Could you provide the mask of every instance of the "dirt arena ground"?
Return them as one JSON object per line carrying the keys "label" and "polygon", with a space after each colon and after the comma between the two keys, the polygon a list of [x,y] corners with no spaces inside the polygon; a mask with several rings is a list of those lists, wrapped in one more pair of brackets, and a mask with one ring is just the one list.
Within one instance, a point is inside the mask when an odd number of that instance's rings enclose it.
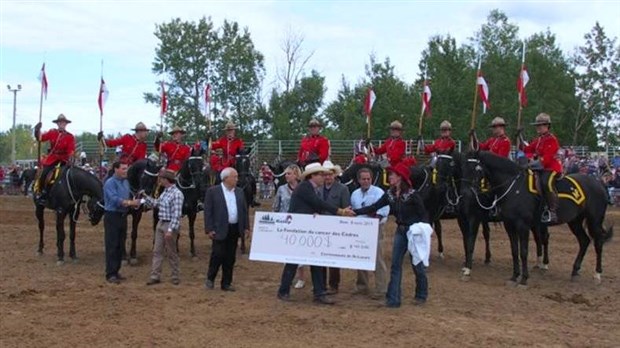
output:
{"label": "dirt arena ground", "polygon": [[[138,243],[139,262],[138,266],[124,266],[121,273],[129,279],[120,285],[109,285],[104,281],[103,224],[91,228],[86,220],[79,221],[77,243],[79,262],[56,266],[55,232],[51,212],[47,212],[48,226],[43,257],[35,254],[38,237],[32,203],[24,196],[0,196],[0,346],[5,347],[205,347],[340,347],[377,347],[520,346],[619,347],[620,341],[620,236],[605,245],[603,282],[599,287],[593,283],[594,249],[590,247],[583,266],[581,280],[570,282],[570,270],[578,245],[566,226],[551,229],[551,265],[548,271],[532,270],[528,289],[508,287],[504,284],[511,271],[508,241],[501,226],[492,227],[493,263],[484,266],[481,236],[478,242],[472,280],[466,283],[459,279],[462,257],[461,236],[454,221],[445,223],[446,258],[440,260],[434,252],[429,270],[430,296],[427,306],[412,306],[413,276],[409,266],[404,271],[404,305],[399,309],[385,309],[379,301],[352,294],[355,272],[345,269],[337,305],[329,307],[313,305],[310,286],[292,293],[295,302],[285,304],[274,297],[283,265],[248,261],[247,255],[239,257],[235,272],[236,293],[204,290],[203,285],[211,244],[202,231],[197,238],[199,258],[193,261],[188,255],[187,222],[182,239],[182,284],[174,287],[168,280],[154,287],[145,286],[150,266],[150,217],[141,225]],[[614,208],[608,212],[607,223],[615,222],[620,227],[620,209]],[[530,266],[535,262],[532,241]],[[387,246],[391,246],[391,232],[386,239]],[[201,231],[203,225],[201,217],[197,223]],[[163,271],[169,275],[166,263]]]}

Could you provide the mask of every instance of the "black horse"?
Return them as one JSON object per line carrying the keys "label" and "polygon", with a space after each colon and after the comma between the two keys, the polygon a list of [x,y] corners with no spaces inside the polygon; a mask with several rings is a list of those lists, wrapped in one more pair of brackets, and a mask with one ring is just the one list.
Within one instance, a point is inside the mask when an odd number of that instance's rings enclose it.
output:
{"label": "black horse", "polygon": [[[529,230],[534,227],[539,225],[542,212],[542,201],[539,194],[533,193],[534,189],[532,183],[535,179],[530,173],[511,161],[488,152],[475,152],[470,156],[480,161],[476,171],[479,175],[470,179],[477,180],[483,177],[488,178],[491,191],[495,198],[495,204],[499,205],[506,230],[509,236],[513,261],[513,271],[511,282],[526,286],[529,275],[527,262]],[[577,184],[569,194],[560,194],[558,217],[560,223],[567,223],[579,242],[579,251],[573,264],[572,273],[573,280],[577,277],[591,238],[596,252],[596,266],[595,281],[600,284],[602,271],[602,249],[605,242],[611,239],[613,232],[612,226],[605,230],[603,224],[607,207],[606,193],[602,184],[594,178],[580,174],[572,174],[565,179]],[[587,234],[584,226],[584,221],[588,229]]]}
{"label": "black horse", "polygon": [[389,188],[389,184],[387,180],[387,173],[385,169],[379,163],[375,162],[370,162],[362,164],[358,163],[353,163],[346,168],[341,175],[340,179],[341,183],[342,183],[348,187],[350,194],[358,188],[359,188],[359,184],[357,180],[357,174],[360,169],[365,168],[369,169],[373,174],[373,181],[372,185],[379,187],[385,191]]}
{"label": "black horse", "polygon": [[19,178],[18,186],[23,187],[23,192],[25,196],[27,195],[30,189],[31,184],[33,183],[36,176],[36,169],[32,168],[28,168],[23,170]]}
{"label": "black horse", "polygon": [[[248,153],[243,149],[236,157],[235,168],[238,173],[238,178],[237,187],[242,189],[248,210],[254,199],[256,192],[256,179],[251,171],[251,162]],[[240,235],[241,242],[240,249],[241,254],[245,254],[247,250],[245,238],[245,234]]]}
{"label": "black horse", "polygon": [[75,261],[77,257],[75,243],[75,238],[76,222],[78,218],[81,205],[84,201],[85,196],[89,197],[86,203],[86,208],[88,212],[89,220],[93,226],[99,223],[104,213],[103,202],[103,189],[102,184],[97,177],[80,168],[71,166],[59,168],[60,172],[56,180],[48,191],[48,198],[43,206],[34,199],[35,209],[35,214],[38,221],[39,232],[40,238],[38,248],[38,255],[43,254],[44,244],[44,209],[47,208],[55,211],[56,215],[57,247],[57,264],[64,264],[64,242],[65,238],[64,221],[68,214],[70,217],[70,248],[69,255]]}
{"label": "black horse", "polygon": [[279,156],[273,163],[269,165],[270,168],[274,175],[274,180],[275,192],[277,192],[278,188],[286,183],[286,179],[284,177],[284,173],[287,167],[294,164],[297,164],[297,162],[287,159],[281,159]]}
{"label": "black horse", "polygon": [[[156,186],[158,173],[161,167],[155,162],[149,159],[144,159],[134,162],[129,168],[127,174],[127,178],[132,195],[137,198],[139,191],[143,191],[150,196],[154,191]],[[131,239],[130,253],[127,254],[125,245],[126,239],[122,241],[122,247],[121,254],[123,259],[132,264],[137,264],[136,244],[138,233],[138,227],[145,209],[144,206],[138,208],[129,210],[128,214],[132,216]]]}

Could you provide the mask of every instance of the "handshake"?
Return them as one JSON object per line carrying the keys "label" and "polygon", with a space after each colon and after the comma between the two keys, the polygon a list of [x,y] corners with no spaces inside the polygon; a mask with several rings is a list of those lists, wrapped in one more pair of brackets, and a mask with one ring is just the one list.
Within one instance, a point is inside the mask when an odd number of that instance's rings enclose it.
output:
{"label": "handshake", "polygon": [[349,207],[345,208],[339,208],[337,212],[337,215],[342,216],[352,217],[356,216],[356,213],[350,208],[352,207]]}
{"label": "handshake", "polygon": [[142,203],[140,199],[135,199],[131,200],[123,200],[121,205],[124,207],[139,207],[141,204]]}

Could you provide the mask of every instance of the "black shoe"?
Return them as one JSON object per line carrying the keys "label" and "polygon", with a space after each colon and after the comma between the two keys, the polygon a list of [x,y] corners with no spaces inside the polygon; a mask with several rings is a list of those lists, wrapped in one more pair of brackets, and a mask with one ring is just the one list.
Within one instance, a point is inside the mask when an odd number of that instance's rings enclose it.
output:
{"label": "black shoe", "polygon": [[327,305],[333,305],[336,303],[323,295],[324,296],[319,296],[314,298],[314,302],[318,304]]}
{"label": "black shoe", "polygon": [[277,296],[278,299],[282,301],[287,302],[291,301],[290,296],[289,294],[282,294],[278,293]]}
{"label": "black shoe", "polygon": [[227,285],[229,286],[222,286],[221,289],[223,291],[235,292],[237,290],[231,285]]}
{"label": "black shoe", "polygon": [[116,276],[112,276],[108,278],[105,280],[109,283],[114,284],[120,284],[120,278],[119,280]]}
{"label": "black shoe", "polygon": [[158,279],[150,278],[146,283],[147,286],[155,285],[160,283],[161,281]]}
{"label": "black shoe", "polygon": [[214,289],[214,282],[212,280],[208,280],[208,278],[205,283],[205,288],[210,290],[213,289]]}

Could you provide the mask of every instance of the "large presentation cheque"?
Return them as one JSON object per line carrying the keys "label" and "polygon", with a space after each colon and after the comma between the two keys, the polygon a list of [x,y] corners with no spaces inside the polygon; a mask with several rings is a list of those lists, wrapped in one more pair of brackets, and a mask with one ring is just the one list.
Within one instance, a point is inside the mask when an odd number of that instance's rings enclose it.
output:
{"label": "large presentation cheque", "polygon": [[254,223],[250,256],[250,260],[344,268],[375,271],[375,267],[378,236],[378,219],[356,217],[356,218],[321,215],[263,212],[256,212]]}

